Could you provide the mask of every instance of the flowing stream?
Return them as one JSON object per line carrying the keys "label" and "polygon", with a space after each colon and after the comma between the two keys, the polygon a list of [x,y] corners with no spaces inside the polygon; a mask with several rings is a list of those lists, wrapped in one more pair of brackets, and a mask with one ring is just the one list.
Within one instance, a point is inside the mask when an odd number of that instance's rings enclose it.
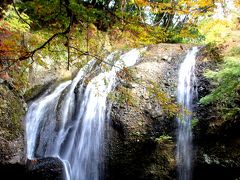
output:
{"label": "flowing stream", "polygon": [[[33,159],[43,157],[57,157],[63,162],[65,171],[64,179],[69,180],[97,180],[102,179],[104,162],[103,156],[104,136],[104,126],[108,119],[108,108],[107,97],[110,91],[116,86],[117,74],[124,66],[133,66],[139,59],[141,50],[134,49],[123,55],[109,69],[102,70],[98,75],[94,77],[86,84],[82,83],[85,77],[93,68],[94,60],[90,61],[85,67],[81,69],[73,80],[64,82],[57,86],[52,92],[44,94],[30,105],[25,119],[26,125],[27,149],[27,155],[28,159]],[[112,52],[104,61],[112,63],[117,54]]]}
{"label": "flowing stream", "polygon": [[178,180],[191,180],[192,154],[192,129],[191,124],[192,114],[192,103],[195,90],[194,88],[195,82],[195,65],[196,55],[198,51],[198,47],[193,47],[188,53],[180,67],[179,74],[177,94],[178,103],[182,105],[180,117],[177,120],[178,124],[177,141],[177,150],[176,155],[177,153],[178,175]]}

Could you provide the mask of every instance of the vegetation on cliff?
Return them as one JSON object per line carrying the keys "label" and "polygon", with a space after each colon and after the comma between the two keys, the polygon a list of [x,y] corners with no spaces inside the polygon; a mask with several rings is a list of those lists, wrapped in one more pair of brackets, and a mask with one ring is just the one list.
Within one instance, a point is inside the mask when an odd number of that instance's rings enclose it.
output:
{"label": "vegetation on cliff", "polygon": [[[206,39],[205,39],[208,44],[209,51],[215,52],[211,58],[212,62],[216,63],[217,67],[213,70],[206,70],[205,75],[210,81],[213,87],[212,92],[207,96],[202,98],[200,102],[205,105],[214,104],[217,110],[217,115],[219,119],[226,120],[235,119],[239,118],[240,112],[239,105],[240,91],[239,93],[240,83],[240,48],[239,44],[240,40],[240,27],[239,16],[231,21],[228,20],[229,16],[221,19],[221,21],[219,20],[212,21],[212,23],[208,23],[208,27],[204,28],[205,29]],[[234,15],[234,11],[230,13],[232,17],[233,16],[239,15],[239,12]],[[211,30],[207,32],[210,27]]]}
{"label": "vegetation on cliff", "polygon": [[230,119],[234,118],[239,117],[240,111],[239,105],[240,99],[240,80],[239,82],[240,74],[240,46],[239,48],[235,48],[231,50],[231,51],[228,55],[224,57],[224,61],[220,66],[218,71],[208,71],[206,74],[207,77],[213,80],[214,86],[216,87],[212,92],[212,93],[201,99],[201,103],[205,104],[214,103],[216,104],[218,109],[219,115],[220,115],[225,119]]}

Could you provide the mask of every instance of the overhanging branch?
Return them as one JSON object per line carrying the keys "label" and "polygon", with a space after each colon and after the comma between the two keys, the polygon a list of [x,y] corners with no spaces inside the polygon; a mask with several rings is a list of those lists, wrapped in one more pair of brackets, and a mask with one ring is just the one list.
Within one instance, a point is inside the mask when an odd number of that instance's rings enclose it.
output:
{"label": "overhanging branch", "polygon": [[19,18],[30,27],[32,26],[23,18],[22,18],[15,5],[15,1],[13,0],[12,1],[12,3],[15,11]]}

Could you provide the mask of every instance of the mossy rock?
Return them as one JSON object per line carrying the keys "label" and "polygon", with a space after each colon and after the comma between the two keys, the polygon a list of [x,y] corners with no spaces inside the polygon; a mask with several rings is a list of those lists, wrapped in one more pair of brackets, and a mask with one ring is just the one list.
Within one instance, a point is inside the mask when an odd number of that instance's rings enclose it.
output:
{"label": "mossy rock", "polygon": [[169,141],[170,142],[165,142],[160,144],[154,140],[141,138],[140,140],[136,141],[132,141],[128,139],[124,139],[120,140],[119,138],[114,136],[115,140],[112,139],[111,143],[109,144],[108,151],[108,167],[109,173],[107,179],[110,180],[115,179],[113,180],[127,179],[150,180],[148,179],[155,180],[160,180],[158,179],[166,180],[170,180],[175,178],[175,169],[176,165],[174,151],[174,143]]}
{"label": "mossy rock", "polygon": [[35,85],[27,90],[24,94],[24,98],[26,102],[28,102],[34,100],[39,97],[44,93],[51,87],[56,87],[56,86],[61,84],[63,82],[70,80],[72,80],[72,76],[68,76],[64,77],[60,79],[55,79],[50,81],[43,84],[39,84]]}
{"label": "mossy rock", "polygon": [[1,101],[0,108],[0,136],[5,139],[8,140],[12,140],[16,138],[21,134],[23,134],[22,118],[25,113],[24,106],[23,107],[24,102],[23,101],[17,94],[14,90],[10,90],[6,85],[2,84],[0,84],[0,103]]}
{"label": "mossy rock", "polygon": [[25,107],[24,109],[25,103],[22,97],[13,89],[5,82],[1,84],[0,85],[0,140],[0,164],[5,164],[24,163],[24,137],[23,139],[24,131],[24,127],[22,123],[23,117],[25,113]]}
{"label": "mossy rock", "polygon": [[32,100],[41,95],[50,85],[50,83],[46,84],[42,85],[43,84],[36,85],[33,87],[27,90],[24,95],[24,98],[27,102]]}

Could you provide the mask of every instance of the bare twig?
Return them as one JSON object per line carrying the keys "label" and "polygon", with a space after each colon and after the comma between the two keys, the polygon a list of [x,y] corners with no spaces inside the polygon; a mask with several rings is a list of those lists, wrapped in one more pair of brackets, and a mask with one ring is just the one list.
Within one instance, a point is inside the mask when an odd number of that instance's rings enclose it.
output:
{"label": "bare twig", "polygon": [[99,60],[99,63],[97,64],[104,63],[113,67],[117,67],[115,68],[123,69],[121,67],[117,66],[116,65],[106,61],[98,56],[96,55],[90,54],[90,53],[86,51],[87,52],[82,51],[79,49],[73,46],[68,46],[71,48],[81,53],[81,55],[83,55],[91,57],[97,59],[95,60]]}
{"label": "bare twig", "polygon": [[68,56],[67,65],[67,70],[71,69],[70,68],[70,50],[69,41],[69,37],[67,37],[67,52]]}
{"label": "bare twig", "polygon": [[17,9],[15,5],[15,1],[13,0],[12,1],[12,3],[15,11],[19,18],[30,27],[32,26],[23,18],[22,18]]}

